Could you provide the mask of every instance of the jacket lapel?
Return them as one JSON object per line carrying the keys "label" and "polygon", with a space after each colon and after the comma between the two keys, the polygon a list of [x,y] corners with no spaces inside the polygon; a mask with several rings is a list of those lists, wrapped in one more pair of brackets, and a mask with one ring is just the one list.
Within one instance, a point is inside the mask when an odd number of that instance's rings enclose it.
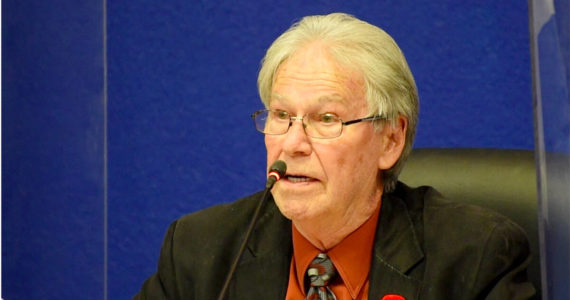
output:
{"label": "jacket lapel", "polygon": [[421,261],[423,260],[424,255],[417,237],[417,232],[404,202],[391,195],[389,195],[383,198],[378,227],[376,234],[370,273],[370,282],[369,295],[368,299],[373,300],[381,299],[385,294],[396,294],[402,296],[407,300],[418,299],[421,281],[408,276],[408,272]]}
{"label": "jacket lapel", "polygon": [[248,247],[244,253],[236,270],[230,291],[230,297],[227,299],[285,299],[289,276],[289,272],[292,250],[291,223],[281,215],[272,198],[269,198],[265,206],[264,211],[257,224],[248,242]]}
{"label": "jacket lapel", "polygon": [[[228,299],[284,299],[287,291],[292,251],[291,222],[281,215],[272,198],[270,197],[248,243],[248,247],[244,253],[236,270],[229,293]],[[418,299],[421,286],[421,282],[407,274],[425,258],[417,237],[418,233],[415,228],[404,202],[396,197],[389,195],[383,198],[378,227],[376,234],[370,273],[369,300],[381,299],[385,294],[395,294],[403,296],[407,300]]]}

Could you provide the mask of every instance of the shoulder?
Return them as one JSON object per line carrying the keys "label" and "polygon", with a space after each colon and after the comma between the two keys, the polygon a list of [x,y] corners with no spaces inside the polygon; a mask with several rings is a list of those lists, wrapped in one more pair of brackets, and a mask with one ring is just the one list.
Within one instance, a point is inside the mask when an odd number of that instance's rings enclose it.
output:
{"label": "shoulder", "polygon": [[[186,215],[173,222],[168,229],[163,242],[159,259],[157,272],[144,283],[139,295],[140,299],[184,299],[188,298],[205,299],[212,298],[220,288],[219,284],[229,268],[230,258],[234,257],[254,210],[261,199],[263,193],[257,193],[228,204],[217,205],[203,210]],[[269,219],[276,219],[274,202],[268,200],[262,213]]]}
{"label": "shoulder", "polygon": [[191,242],[194,245],[207,245],[213,240],[224,240],[237,234],[243,232],[244,228],[249,224],[249,220],[255,208],[261,199],[262,192],[258,192],[229,203],[217,205],[195,212],[186,215],[178,219],[170,226],[173,234],[173,239],[183,243]]}
{"label": "shoulder", "polygon": [[446,199],[433,188],[426,189],[424,200],[423,215],[424,234],[426,251],[439,252],[443,255],[460,259],[464,255],[469,255],[479,267],[497,258],[483,258],[491,252],[496,256],[507,255],[519,255],[528,256],[530,251],[526,234],[520,226],[508,218],[493,210],[478,206]]}
{"label": "shoulder", "polygon": [[437,236],[443,232],[462,240],[470,240],[478,242],[488,242],[488,240],[496,236],[509,236],[517,240],[526,241],[526,235],[523,229],[517,224],[508,218],[496,211],[483,207],[462,202],[455,199],[448,199],[432,188],[428,188],[425,193],[423,215],[426,233],[432,233]]}
{"label": "shoulder", "polygon": [[526,277],[526,268],[529,262],[530,248],[526,234],[520,226],[501,214],[489,209],[457,201],[447,199],[433,188],[426,186],[411,188],[399,183],[399,198],[405,202],[412,219],[416,221],[416,226],[422,237],[422,245],[426,260],[426,274],[431,286],[443,289],[447,286],[461,287],[463,293],[470,293],[481,296],[484,291],[505,294],[513,290],[532,293],[528,283],[521,279]]}
{"label": "shoulder", "polygon": [[463,202],[459,199],[449,199],[445,197],[432,187],[428,186],[423,186],[415,188],[409,187],[402,183],[399,183],[395,195],[404,202],[412,218],[421,222],[428,236],[433,231],[433,233],[439,235],[443,233],[461,235],[464,239],[472,235],[479,237],[482,232],[492,233],[498,231],[511,231],[513,235],[522,237],[527,239],[523,229],[508,218],[493,210]]}

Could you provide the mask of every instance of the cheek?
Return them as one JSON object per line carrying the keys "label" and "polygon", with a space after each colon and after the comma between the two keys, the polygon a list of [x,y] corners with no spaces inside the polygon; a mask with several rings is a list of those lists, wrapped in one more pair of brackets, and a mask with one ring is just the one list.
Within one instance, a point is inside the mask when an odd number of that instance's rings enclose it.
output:
{"label": "cheek", "polygon": [[268,155],[271,151],[272,153],[276,147],[276,145],[275,138],[267,135],[265,137],[265,145]]}
{"label": "cheek", "polygon": [[346,160],[344,156],[342,156],[337,159],[337,164],[339,167],[343,167],[345,164]]}
{"label": "cheek", "polygon": [[[362,172],[362,168],[364,168],[368,167],[368,165],[366,161],[365,163],[365,158],[361,151],[354,159],[352,163],[348,165],[348,167],[353,169],[349,170],[355,175]],[[360,181],[360,179],[356,176],[351,176],[350,179],[351,184],[360,184],[356,181]]]}
{"label": "cheek", "polygon": [[[365,160],[363,152],[359,151],[345,151],[341,153],[336,157],[336,165],[341,169],[355,168],[357,165],[361,165],[364,161]],[[351,161],[347,161],[348,158]]]}
{"label": "cheek", "polygon": [[368,178],[374,174],[377,170],[376,155],[370,154],[376,150],[373,144],[362,142],[359,147],[353,147],[340,152],[338,154],[332,162],[336,163],[335,168],[338,176],[342,177],[342,181],[347,184],[356,184],[358,185],[362,183],[363,177]]}
{"label": "cheek", "polygon": [[281,152],[280,143],[279,143],[277,138],[273,136],[266,136],[265,139],[265,144],[267,155],[267,161],[268,165],[277,159],[278,159]]}

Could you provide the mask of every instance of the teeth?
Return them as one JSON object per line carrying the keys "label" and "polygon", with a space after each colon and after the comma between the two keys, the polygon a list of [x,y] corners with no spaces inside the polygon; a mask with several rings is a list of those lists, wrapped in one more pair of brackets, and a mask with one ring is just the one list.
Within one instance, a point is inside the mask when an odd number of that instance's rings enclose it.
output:
{"label": "teeth", "polygon": [[308,177],[296,176],[288,176],[288,180],[295,183],[300,182],[307,182],[311,180],[312,179]]}

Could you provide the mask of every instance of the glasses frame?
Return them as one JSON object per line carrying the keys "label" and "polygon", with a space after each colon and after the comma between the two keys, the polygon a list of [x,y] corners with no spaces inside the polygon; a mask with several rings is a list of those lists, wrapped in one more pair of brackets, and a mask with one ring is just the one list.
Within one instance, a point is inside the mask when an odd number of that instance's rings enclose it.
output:
{"label": "glasses frame", "polygon": [[264,132],[257,127],[256,117],[262,113],[271,112],[277,112],[272,110],[265,109],[263,110],[259,110],[250,115],[254,123],[256,130],[266,135],[283,135],[287,133],[292,126],[294,121],[299,120],[303,123],[303,129],[306,135],[312,138],[319,139],[330,139],[338,137],[342,135],[344,126],[348,126],[362,122],[367,122],[381,120],[385,120],[386,118],[380,115],[376,115],[347,121],[343,121],[339,118],[341,125],[340,133],[336,136],[328,137],[318,137],[312,136],[307,133],[305,129],[307,126],[303,119],[308,115],[301,116],[301,117],[289,115],[289,124],[285,132],[276,134],[273,134]]}

